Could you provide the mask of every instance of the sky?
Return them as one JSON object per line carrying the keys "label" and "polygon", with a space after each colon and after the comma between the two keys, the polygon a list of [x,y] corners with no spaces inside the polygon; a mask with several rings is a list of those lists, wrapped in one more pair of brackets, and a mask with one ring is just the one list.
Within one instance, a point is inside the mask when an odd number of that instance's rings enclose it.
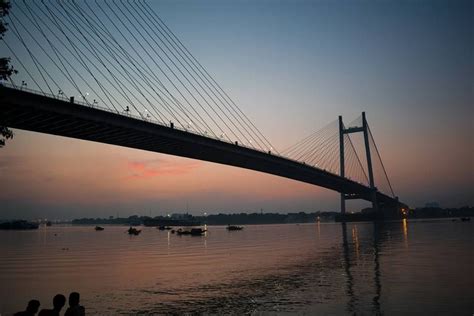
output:
{"label": "sky", "polygon": [[[411,207],[423,206],[427,202],[437,202],[443,207],[457,207],[474,204],[474,109],[474,10],[472,1],[147,1],[201,63],[278,150],[284,149],[342,115],[347,123],[365,111],[395,193]],[[279,212],[339,210],[339,194],[323,188],[249,170],[150,152],[18,130],[14,130],[15,136],[0,152],[0,218],[62,218],[144,215],[157,215],[188,211],[193,214],[244,212]],[[349,209],[356,210],[368,204],[349,201]],[[10,52],[0,48],[2,56]],[[13,46],[20,55],[20,47]]]}

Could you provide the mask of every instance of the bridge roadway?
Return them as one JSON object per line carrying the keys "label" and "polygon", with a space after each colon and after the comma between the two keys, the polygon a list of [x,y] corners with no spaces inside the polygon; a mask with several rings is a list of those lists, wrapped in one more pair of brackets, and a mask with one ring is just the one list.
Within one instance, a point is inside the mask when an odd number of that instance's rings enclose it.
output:
{"label": "bridge roadway", "polygon": [[[319,186],[339,192],[343,192],[371,202],[371,192],[370,188],[362,184],[315,167],[266,152],[252,149],[243,146],[177,129],[99,108],[71,102],[57,97],[44,95],[31,91],[17,89],[0,84],[0,125],[25,130],[139,149],[234,166],[275,175]],[[380,207],[399,204],[396,199],[377,191],[377,201]]]}

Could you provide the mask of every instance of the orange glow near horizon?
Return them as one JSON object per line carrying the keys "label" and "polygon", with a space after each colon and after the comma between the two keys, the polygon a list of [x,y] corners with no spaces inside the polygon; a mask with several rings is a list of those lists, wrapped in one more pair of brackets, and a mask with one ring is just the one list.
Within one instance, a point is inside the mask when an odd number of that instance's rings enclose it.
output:
{"label": "orange glow near horizon", "polygon": [[[31,209],[39,208],[45,210],[49,208],[68,209],[71,205],[80,210],[98,209],[112,215],[114,209],[122,209],[126,213],[153,211],[159,214],[166,211],[184,211],[188,203],[191,211],[195,213],[229,211],[258,211],[262,208],[266,211],[311,211],[324,210],[339,211],[338,194],[323,188],[275,176],[240,168],[109,145],[16,130],[15,137],[0,152],[0,174],[4,183],[8,183],[0,193],[0,201],[21,209],[26,205]],[[446,175],[455,168],[462,170],[462,165],[446,168],[439,167],[437,177],[424,171],[429,169],[427,164],[422,167],[415,165],[410,157],[402,157],[399,162],[404,169],[389,171],[396,191],[405,203],[407,193],[420,194],[420,187],[434,191],[443,188],[460,186],[470,174],[458,177]],[[438,164],[437,157],[433,157],[431,163]],[[360,207],[358,203],[353,210],[357,211]],[[444,175],[442,181],[435,180]],[[395,157],[388,157],[390,162]]]}
{"label": "orange glow near horizon", "polygon": [[[267,211],[284,210],[300,201],[315,200],[313,209],[318,208],[316,200],[336,194],[325,189],[303,183],[249,170],[195,160],[83,141],[20,131],[16,131],[15,138],[3,149],[0,158],[0,170],[3,180],[10,184],[0,192],[0,200],[30,201],[39,207],[65,207],[69,204],[85,207],[100,207],[105,208],[109,205],[123,204],[139,210],[143,207],[154,210],[184,210],[187,202],[191,203],[191,210],[233,210],[237,212],[248,210],[258,211],[270,204],[275,208]],[[308,210],[304,203],[300,203],[301,210]]]}

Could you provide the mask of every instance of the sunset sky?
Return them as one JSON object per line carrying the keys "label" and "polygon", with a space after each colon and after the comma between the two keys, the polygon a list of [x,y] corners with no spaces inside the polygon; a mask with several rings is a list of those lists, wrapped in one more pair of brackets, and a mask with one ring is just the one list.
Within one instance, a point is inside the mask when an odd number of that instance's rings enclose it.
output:
{"label": "sunset sky", "polygon": [[[277,149],[284,149],[342,115],[347,123],[365,111],[380,152],[395,191],[402,201],[413,207],[436,201],[443,207],[456,207],[474,204],[474,91],[474,10],[472,1],[327,1],[147,1]],[[63,218],[141,215],[158,215],[189,210],[192,214],[251,211],[278,212],[339,210],[339,194],[318,187],[262,173],[221,165],[149,152],[23,131],[14,130],[15,136],[0,152],[0,218]],[[350,202],[348,207],[355,210],[366,204]],[[0,57],[9,53],[0,47]]]}

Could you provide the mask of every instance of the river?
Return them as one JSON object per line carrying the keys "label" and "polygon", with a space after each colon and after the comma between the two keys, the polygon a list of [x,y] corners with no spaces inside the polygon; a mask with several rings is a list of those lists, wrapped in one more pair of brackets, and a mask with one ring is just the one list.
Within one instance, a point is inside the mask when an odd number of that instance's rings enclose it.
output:
{"label": "river", "polygon": [[35,298],[41,301],[41,308],[51,308],[53,296],[58,293],[68,294],[72,291],[80,292],[82,304],[89,315],[196,313],[209,314],[248,314],[257,315],[280,314],[325,315],[416,315],[472,315],[474,311],[474,223],[444,219],[392,222],[382,224],[364,223],[330,223],[267,225],[248,225],[241,231],[227,231],[223,226],[209,226],[205,237],[180,236],[146,226],[139,236],[129,236],[124,226],[105,226],[105,231],[95,231],[93,226],[60,226],[42,227],[34,231],[0,231],[0,315],[6,315],[24,309],[28,300]]}

